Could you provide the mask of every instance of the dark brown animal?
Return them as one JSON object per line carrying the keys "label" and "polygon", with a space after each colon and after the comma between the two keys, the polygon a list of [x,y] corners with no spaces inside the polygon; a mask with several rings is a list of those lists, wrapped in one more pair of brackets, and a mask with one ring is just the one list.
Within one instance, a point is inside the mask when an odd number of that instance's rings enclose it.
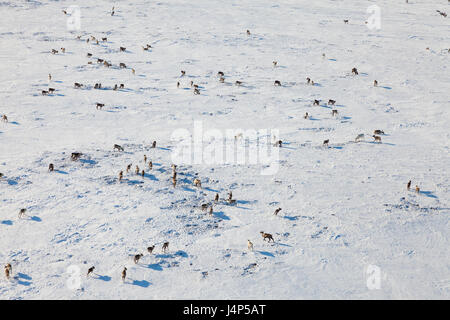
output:
{"label": "dark brown animal", "polygon": [[125,266],[124,269],[123,269],[121,277],[122,277],[122,281],[125,281],[126,277],[127,272],[126,274],[127,269]]}
{"label": "dark brown animal", "polygon": [[75,152],[71,154],[71,159],[74,161],[78,160],[81,156],[83,154],[79,152]]}
{"label": "dark brown animal", "polygon": [[259,233],[262,235],[263,239],[264,242],[267,238],[269,243],[271,239],[273,243],[274,241],[273,236],[270,234],[266,233],[262,231]]}
{"label": "dark brown animal", "polygon": [[133,258],[135,264],[137,264],[139,261],[142,256],[143,258],[143,254],[138,254],[134,256],[134,260]]}
{"label": "dark brown animal", "polygon": [[93,272],[95,268],[94,266],[93,266],[89,268],[87,274],[87,278],[92,272],[93,274]]}
{"label": "dark brown animal", "polygon": [[124,151],[124,148],[121,146],[117,144],[114,144],[113,150]]}

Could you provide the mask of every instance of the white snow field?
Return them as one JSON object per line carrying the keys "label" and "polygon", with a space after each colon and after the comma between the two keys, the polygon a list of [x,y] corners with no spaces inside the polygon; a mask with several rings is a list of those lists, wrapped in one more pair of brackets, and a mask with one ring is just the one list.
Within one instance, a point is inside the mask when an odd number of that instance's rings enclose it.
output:
{"label": "white snow field", "polygon": [[[449,215],[450,211],[449,139],[450,103],[450,20],[435,10],[450,13],[448,0],[372,1],[341,0],[223,1],[214,0],[108,1],[13,0],[0,2],[0,115],[7,115],[8,121],[0,121],[0,276],[0,299],[450,299]],[[283,146],[270,148],[279,158],[277,171],[262,175],[263,163],[178,163],[177,187],[172,187],[172,162],[179,142],[171,137],[182,128],[192,133],[197,124],[225,135],[227,129],[273,130]],[[198,207],[212,201],[216,193],[221,196],[211,216]],[[383,130],[381,144],[372,138],[375,129]],[[263,241],[260,231],[272,234],[275,242]],[[146,171],[144,178],[134,173],[136,164]],[[13,272],[8,280],[3,268],[9,262]],[[144,162],[144,153],[154,163],[151,171]],[[71,161],[71,152],[82,152],[80,160]],[[113,64],[109,68],[97,62],[98,57]],[[201,179],[202,189],[193,186],[194,177]],[[141,253],[145,254],[136,265],[132,256]],[[113,144],[123,145],[124,151],[113,151]],[[197,83],[200,94],[195,94],[190,82]],[[363,132],[365,140],[355,143],[355,137]],[[169,251],[162,253],[162,243],[169,242]],[[125,266],[128,272],[124,283],[120,276]],[[236,203],[225,201],[230,190]],[[224,71],[224,83],[219,82],[218,71]],[[47,88],[55,88],[53,94],[41,95]],[[253,243],[254,251],[247,249],[247,239]],[[94,273],[86,277],[89,267],[95,266]],[[123,83],[125,88],[113,90],[114,85]],[[53,163],[56,171],[48,172],[49,163]],[[156,245],[151,255],[146,247]],[[75,81],[85,86],[75,89]],[[97,110],[96,102],[106,105]],[[19,218],[21,208],[28,210]],[[351,74],[355,66],[360,74]],[[247,147],[257,142],[249,139]],[[411,180],[411,191],[405,186]],[[131,172],[124,171],[132,163]]]}

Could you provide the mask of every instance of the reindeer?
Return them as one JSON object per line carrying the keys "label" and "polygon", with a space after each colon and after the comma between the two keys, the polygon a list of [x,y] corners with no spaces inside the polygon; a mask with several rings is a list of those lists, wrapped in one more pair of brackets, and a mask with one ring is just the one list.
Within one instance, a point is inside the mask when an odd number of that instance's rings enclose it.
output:
{"label": "reindeer", "polygon": [[99,58],[98,58],[97,61],[97,63],[102,63],[106,60]]}
{"label": "reindeer", "polygon": [[217,192],[214,199],[214,203],[215,201],[217,203],[219,200],[219,195]]}
{"label": "reindeer", "polygon": [[200,95],[200,93],[199,89],[195,88],[194,90],[194,94],[196,95]]}
{"label": "reindeer", "polygon": [[309,115],[307,111],[304,116],[304,119],[308,119],[309,117]]}
{"label": "reindeer", "polygon": [[224,75],[224,72],[220,71],[218,71],[217,75],[221,77],[225,76]]}
{"label": "reindeer", "polygon": [[136,175],[139,175],[139,170],[140,172],[138,165],[136,165],[136,167],[135,171]]}
{"label": "reindeer", "polygon": [[277,140],[274,144],[275,147],[282,147],[282,140]]}
{"label": "reindeer", "polygon": [[147,250],[149,254],[153,254],[152,253],[155,247],[155,245],[148,247]]}
{"label": "reindeer", "polygon": [[55,89],[53,88],[48,88],[48,92],[50,93],[54,93],[55,91]]}
{"label": "reindeer", "polygon": [[152,148],[156,148],[156,141],[153,141],[152,144]]}
{"label": "reindeer", "polygon": [[376,129],[378,130],[374,130],[374,133],[375,135],[380,134],[384,135],[385,134],[383,130]]}
{"label": "reindeer", "polygon": [[136,72],[134,68],[131,68],[132,74],[135,75],[135,71]]}
{"label": "reindeer", "polygon": [[66,53],[65,52],[66,49],[62,47],[63,48],[60,48],[62,53]]}
{"label": "reindeer", "polygon": [[165,242],[162,247],[162,252],[165,253],[166,253],[166,252],[169,248],[169,242]]}
{"label": "reindeer", "polygon": [[142,178],[145,178],[145,172],[143,169],[141,173]]}
{"label": "reindeer", "polygon": [[181,77],[185,76],[186,72],[187,71],[181,70]]}
{"label": "reindeer", "polygon": [[345,19],[344,22],[346,24],[348,24],[349,20]]}
{"label": "reindeer", "polygon": [[94,85],[94,89],[101,89],[101,83],[97,83]]}
{"label": "reindeer", "polygon": [[126,172],[127,174],[131,169],[132,164],[128,164],[130,165],[127,165]]}
{"label": "reindeer", "polygon": [[355,137],[355,142],[358,142],[364,139],[364,134],[358,134],[356,138]]}
{"label": "reindeer", "polygon": [[338,110],[334,109],[332,111],[332,116],[336,116],[335,115],[337,116],[338,114]]}
{"label": "reindeer", "polygon": [[74,85],[75,88],[81,88],[83,85],[79,83],[75,82]]}
{"label": "reindeer", "polygon": [[122,281],[124,282],[126,278],[126,276],[127,272],[126,274],[127,269],[125,266],[124,268],[121,275]]}
{"label": "reindeer", "polygon": [[123,171],[120,171],[119,174],[119,182],[122,181],[123,177]]}
{"label": "reindeer", "polygon": [[359,74],[357,70],[358,69],[354,67],[353,69],[352,67],[352,74],[357,75]]}
{"label": "reindeer", "polygon": [[313,103],[313,105],[315,105],[319,106],[320,102],[320,101],[315,99]]}
{"label": "reindeer", "polygon": [[82,153],[76,152],[75,152],[71,154],[71,160],[75,161],[79,159],[81,157]]}
{"label": "reindeer", "polygon": [[122,89],[124,89],[124,84],[122,84],[124,83],[120,84],[119,88]]}
{"label": "reindeer", "polygon": [[202,187],[201,184],[201,180],[197,178],[195,178],[193,182],[194,186],[201,188]]}
{"label": "reindeer", "polygon": [[416,185],[415,190],[415,192],[419,194],[420,193],[420,189],[418,185]]}
{"label": "reindeer", "polygon": [[93,272],[95,268],[94,266],[93,266],[89,268],[87,273],[87,277],[89,277],[90,274],[93,273]]}
{"label": "reindeer", "polygon": [[49,172],[53,172],[54,171],[54,167],[53,163],[50,163],[49,166],[48,170]]}
{"label": "reindeer", "polygon": [[147,157],[144,153],[144,163],[147,163]]}
{"label": "reindeer", "polygon": [[124,63],[120,63],[119,66],[121,68],[126,68],[126,64]]}
{"label": "reindeer", "polygon": [[277,61],[273,61],[273,66],[276,67],[277,65]]}
{"label": "reindeer", "polygon": [[113,89],[115,92],[118,88],[118,85],[116,83]]}
{"label": "reindeer", "polygon": [[42,90],[42,95],[44,96],[49,94],[49,92],[44,90]]}
{"label": "reindeer", "polygon": [[267,238],[269,243],[271,239],[273,243],[274,241],[273,236],[270,234],[266,233],[262,231],[259,233],[262,235],[263,239],[264,242]]}
{"label": "reindeer", "polygon": [[121,146],[117,144],[115,144],[114,143],[113,150],[124,151],[124,148]]}
{"label": "reindeer", "polygon": [[175,189],[177,181],[175,177],[174,178],[173,176],[172,181],[173,186]]}
{"label": "reindeer", "polygon": [[330,139],[327,139],[323,141],[323,146],[327,146],[328,148],[329,140]]}
{"label": "reindeer", "polygon": [[407,184],[407,189],[409,192],[411,185],[411,180],[409,180],[409,182]]}
{"label": "reindeer", "polygon": [[6,264],[4,268],[5,274],[5,276],[7,280],[10,280],[10,276],[12,272],[11,266],[8,262],[7,266]]}
{"label": "reindeer", "polygon": [[152,170],[152,165],[153,167],[152,162],[152,161],[149,161],[149,170]]}
{"label": "reindeer", "polygon": [[307,84],[310,84],[311,83],[311,79],[308,77],[305,79],[307,80]]}
{"label": "reindeer", "polygon": [[120,47],[120,52],[125,52],[126,50],[126,48],[124,47]]}
{"label": "reindeer", "polygon": [[211,216],[213,215],[213,207],[211,206],[210,205],[208,213],[210,217]]}
{"label": "reindeer", "polygon": [[252,251],[253,251],[253,243],[249,240],[248,239],[248,244],[247,245],[249,250]]}
{"label": "reindeer", "polygon": [[278,215],[278,214],[282,209],[283,208],[278,208],[274,211],[274,215]]}
{"label": "reindeer", "polygon": [[329,105],[335,105],[336,101],[335,100],[329,99],[328,104]]}
{"label": "reindeer", "polygon": [[224,77],[220,77],[219,81],[222,83],[224,83],[225,79]]}
{"label": "reindeer", "polygon": [[374,87],[377,87],[378,85],[378,81],[376,80],[374,80]]}
{"label": "reindeer", "polygon": [[97,109],[101,109],[105,106],[104,105],[103,103],[96,103],[96,109],[99,110]]}
{"label": "reindeer", "polygon": [[23,209],[20,209],[18,216],[19,219],[24,218],[22,217],[26,216],[27,209],[25,208],[21,208]]}
{"label": "reindeer", "polygon": [[177,88],[181,87],[180,86],[180,82],[177,82]]}
{"label": "reindeer", "polygon": [[141,257],[143,257],[143,254],[138,254],[136,255],[135,255],[133,260],[135,264],[139,264],[138,263]]}
{"label": "reindeer", "polygon": [[58,52],[58,50],[52,49],[51,52],[53,54],[57,54]]}
{"label": "reindeer", "polygon": [[52,78],[51,74],[48,74],[48,78],[50,82],[52,79]]}
{"label": "reindeer", "polygon": [[242,85],[242,82],[240,81],[235,81],[235,85],[240,86]]}
{"label": "reindeer", "polygon": [[249,30],[246,30],[247,35],[250,36],[251,34]]}
{"label": "reindeer", "polygon": [[107,37],[102,37],[102,41],[105,42],[107,42]]}
{"label": "reindeer", "polygon": [[274,86],[281,86],[281,82],[279,80],[275,80],[274,82]]}
{"label": "reindeer", "polygon": [[381,138],[380,136],[375,135],[371,136],[373,137],[375,142],[377,142],[382,143]]}

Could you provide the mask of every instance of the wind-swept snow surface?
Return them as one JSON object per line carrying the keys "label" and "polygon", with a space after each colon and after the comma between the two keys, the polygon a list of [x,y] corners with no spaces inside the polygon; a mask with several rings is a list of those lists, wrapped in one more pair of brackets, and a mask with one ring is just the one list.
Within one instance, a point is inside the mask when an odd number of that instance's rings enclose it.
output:
{"label": "wind-swept snow surface", "polygon": [[[450,299],[449,219],[450,205],[449,149],[450,35],[449,19],[435,11],[450,12],[447,0],[373,1],[330,0],[262,1],[138,1],[41,1],[0,1],[0,115],[6,115],[8,121],[0,121],[0,249],[0,299]],[[208,147],[222,141],[224,147],[236,143],[251,151],[257,142],[245,135],[246,130],[263,130],[272,141],[266,147],[276,155],[272,172],[262,174],[268,164],[236,161],[174,161],[180,143],[173,133],[203,134],[203,149],[189,152],[205,156]],[[224,139],[229,129],[245,133],[232,139]],[[8,281],[2,267],[9,262],[13,270]],[[172,185],[173,162],[177,163],[177,186]],[[272,234],[275,242],[264,241],[260,231]],[[382,130],[381,143],[373,140],[374,130]],[[70,158],[73,152],[83,153],[77,161]],[[202,204],[212,205],[213,212],[201,209]],[[128,269],[125,281],[120,278],[124,266]],[[201,188],[193,185],[194,178],[201,179]],[[163,242],[170,242],[167,252],[162,251]],[[123,151],[112,150],[115,143],[123,147]],[[246,247],[248,239],[253,243],[253,252]],[[144,254],[136,265],[132,257]],[[231,190],[234,203],[226,200]],[[354,140],[359,134],[365,135],[358,143]],[[281,147],[270,144],[281,139]],[[151,255],[146,248],[156,245]],[[223,140],[213,142],[217,133]],[[19,209],[27,210],[19,219]],[[89,267],[96,269],[87,277]],[[51,162],[55,171],[47,171]],[[218,71],[224,72],[222,83]],[[221,198],[214,203],[216,192]]]}

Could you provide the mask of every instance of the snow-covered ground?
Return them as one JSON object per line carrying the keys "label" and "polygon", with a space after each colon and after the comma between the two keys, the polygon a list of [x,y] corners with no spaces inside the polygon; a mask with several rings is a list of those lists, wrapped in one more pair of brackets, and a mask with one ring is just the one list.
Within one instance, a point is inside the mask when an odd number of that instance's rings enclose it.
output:
{"label": "snow-covered ground", "polygon": [[[119,1],[0,1],[0,115],[7,115],[9,122],[0,121],[0,218],[0,299],[387,299],[450,298],[449,214],[450,210],[449,140],[450,100],[450,30],[449,19],[435,11],[450,12],[447,0],[373,1],[340,0],[228,1],[211,0]],[[272,129],[283,142],[281,148],[271,147],[279,157],[278,170],[262,176],[263,164],[179,163],[177,187],[172,187],[171,176],[177,142],[171,136],[183,128],[192,133],[199,122],[206,130],[249,129]],[[198,207],[212,201],[217,192],[221,195],[210,216]],[[379,8],[380,28],[369,28],[378,14],[365,11],[375,4]],[[383,129],[382,144],[373,142],[373,130]],[[12,276],[8,282],[2,269],[6,263],[12,264]],[[260,231],[272,233],[275,243],[263,241]],[[135,164],[147,171],[144,178],[134,174]],[[151,172],[144,162],[144,153],[154,163]],[[79,161],[69,159],[72,152],[83,152]],[[233,192],[234,205],[225,202],[229,190]],[[195,176],[202,180],[202,190],[193,186]],[[97,63],[99,57],[113,64],[109,68]],[[189,81],[199,85],[200,95],[195,95]],[[145,253],[137,265],[133,262],[134,254]],[[355,136],[365,133],[364,142],[354,143]],[[123,268],[128,267],[126,282],[120,281]],[[161,253],[161,245],[168,240],[169,252]],[[49,87],[57,89],[52,95],[40,94]],[[114,143],[125,147],[123,152],[113,151]],[[26,217],[18,218],[20,208],[27,208]],[[87,269],[95,265],[94,275],[86,277]],[[219,82],[218,71],[224,71],[225,83]],[[153,255],[147,253],[146,247],[156,245]],[[253,241],[254,251],[248,251],[247,240]],[[53,163],[56,171],[48,173],[48,164]],[[314,86],[305,83],[308,76],[315,82]],[[411,192],[406,190],[407,181],[412,180]],[[86,85],[75,90],[74,81]],[[122,82],[125,89],[111,90]],[[327,104],[329,99],[337,100],[334,107]],[[153,47],[145,52],[141,47],[149,44]],[[95,83],[102,83],[102,89],[93,89]],[[283,208],[278,215],[272,214],[277,207]],[[121,169],[125,178],[117,181]],[[360,75],[351,75],[355,66]],[[106,104],[97,111],[96,103]],[[132,162],[131,173],[124,171]],[[328,148],[321,144],[329,138]]]}

